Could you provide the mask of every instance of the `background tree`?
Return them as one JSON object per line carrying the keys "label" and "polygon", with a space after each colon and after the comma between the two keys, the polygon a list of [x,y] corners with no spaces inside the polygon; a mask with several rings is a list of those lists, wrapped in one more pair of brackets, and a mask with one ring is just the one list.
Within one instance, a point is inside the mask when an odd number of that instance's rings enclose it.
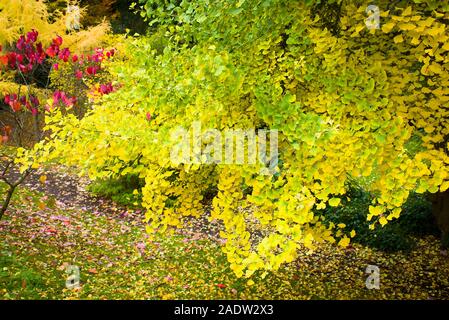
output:
{"label": "background tree", "polygon": [[[18,172],[18,155],[24,148],[31,149],[42,137],[45,109],[56,107],[63,109],[65,113],[73,112],[81,117],[88,104],[88,93],[95,95],[108,93],[113,90],[112,86],[106,79],[101,69],[101,62],[112,56],[114,52],[96,48],[93,54],[90,52],[93,45],[105,43],[109,27],[105,22],[89,29],[75,31],[66,29],[65,20],[67,16],[59,11],[48,12],[44,1],[22,0],[20,1],[3,1],[0,5],[0,21],[2,25],[0,32],[0,104],[1,161],[0,178],[8,186],[0,211],[0,219],[7,209],[14,191],[38,165],[25,166]],[[52,72],[61,75],[64,69],[64,82],[56,76],[50,77]],[[35,28],[28,32],[24,31],[31,25],[43,31],[41,35]],[[59,34],[65,34],[64,41],[68,39],[67,47],[62,47],[63,38]],[[75,95],[80,98],[79,108],[70,108],[78,103]],[[51,104],[46,100],[51,96]],[[77,4],[71,0],[69,4]],[[23,147],[18,150],[13,147]]]}

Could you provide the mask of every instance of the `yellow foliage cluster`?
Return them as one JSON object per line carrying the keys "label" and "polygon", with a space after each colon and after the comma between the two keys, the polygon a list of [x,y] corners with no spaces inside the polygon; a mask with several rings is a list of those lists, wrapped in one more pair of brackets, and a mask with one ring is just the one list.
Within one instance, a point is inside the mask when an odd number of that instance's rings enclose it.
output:
{"label": "yellow foliage cluster", "polygon": [[[107,41],[110,28],[109,24],[105,21],[98,25],[85,30],[81,30],[77,32],[69,32],[67,35],[66,19],[68,19],[67,12],[54,11],[50,16],[45,1],[41,0],[2,0],[0,3],[0,44],[7,44],[11,45],[17,40],[19,36],[33,29],[39,31],[39,39],[44,45],[48,45],[56,35],[64,36],[64,46],[68,47],[75,52],[82,52],[90,50],[97,46],[101,46],[103,41]],[[77,4],[77,2],[67,1],[71,4]],[[83,14],[84,10],[81,8],[79,13]]]}

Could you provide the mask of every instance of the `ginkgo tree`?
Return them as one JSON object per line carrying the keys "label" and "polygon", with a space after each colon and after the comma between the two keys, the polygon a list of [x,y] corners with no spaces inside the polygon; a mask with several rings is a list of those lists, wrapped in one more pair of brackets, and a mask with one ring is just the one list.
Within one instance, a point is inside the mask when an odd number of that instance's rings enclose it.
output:
{"label": "ginkgo tree", "polygon": [[[93,179],[131,174],[139,175],[145,182],[142,192],[148,233],[186,227],[190,216],[200,216],[204,210],[204,196],[213,194],[211,218],[222,221],[225,229],[219,234],[226,240],[223,249],[235,275],[249,277],[259,270],[277,270],[283,263],[294,261],[300,248],[313,249],[322,242],[331,242],[346,247],[355,233],[342,224],[334,225],[319,215],[319,209],[339,206],[351,180],[361,181],[374,198],[366,216],[373,230],[401,217],[401,207],[411,192],[434,194],[435,211],[445,242],[449,239],[448,111],[449,91],[449,5],[440,1],[377,1],[378,24],[366,1],[292,1],[284,0],[194,1],[174,1],[142,0],[134,5],[158,31],[154,37],[142,37],[129,42],[124,60],[112,62],[110,69],[124,87],[101,100],[84,118],[64,117],[58,109],[52,110],[46,120],[52,139],[40,145],[41,159],[56,159],[78,166]],[[195,121],[200,121],[203,129],[277,130],[279,159],[271,174],[259,174],[266,164],[172,163],[169,155],[178,142],[170,138],[172,130],[180,127],[190,128]],[[166,37],[166,47],[159,51],[153,44],[157,35]],[[38,158],[26,153],[23,158],[24,168]]]}

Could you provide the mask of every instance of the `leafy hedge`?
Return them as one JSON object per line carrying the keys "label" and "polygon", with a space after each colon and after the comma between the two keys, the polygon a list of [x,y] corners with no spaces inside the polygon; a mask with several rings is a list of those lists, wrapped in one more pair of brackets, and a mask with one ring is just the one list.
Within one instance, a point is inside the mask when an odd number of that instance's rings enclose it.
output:
{"label": "leafy hedge", "polygon": [[116,178],[111,178],[100,180],[95,181],[88,186],[88,190],[93,193],[97,195],[106,197],[112,199],[114,202],[131,207],[135,207],[140,205],[142,200],[140,194],[136,191],[144,186],[144,181],[137,176],[133,175],[127,175],[122,177]]}
{"label": "leafy hedge", "polygon": [[356,230],[356,235],[354,241],[371,247],[380,249],[387,252],[403,250],[408,251],[414,248],[416,242],[414,236],[435,235],[439,235],[431,209],[431,204],[425,196],[413,192],[402,207],[402,213],[400,218],[389,223],[383,227],[370,230],[370,224],[366,218],[366,213],[374,197],[368,192],[359,187],[351,186],[346,195],[348,197],[343,200],[341,206],[334,208],[327,208],[317,213],[326,217],[327,221],[337,223],[345,223],[347,230]]}

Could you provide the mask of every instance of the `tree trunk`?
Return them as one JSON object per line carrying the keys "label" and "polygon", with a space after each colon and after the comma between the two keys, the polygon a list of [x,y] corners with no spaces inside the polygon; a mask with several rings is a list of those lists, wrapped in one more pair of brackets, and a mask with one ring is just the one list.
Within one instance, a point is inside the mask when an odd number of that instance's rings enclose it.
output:
{"label": "tree trunk", "polygon": [[437,224],[441,232],[441,239],[443,247],[449,248],[449,190],[434,194],[431,195],[432,206],[432,210],[433,214],[436,219]]}
{"label": "tree trunk", "polygon": [[26,178],[29,175],[30,171],[29,169],[27,170],[23,173],[21,175],[15,183],[12,183],[5,178],[6,172],[8,170],[9,166],[8,164],[0,177],[9,187],[7,192],[6,197],[0,209],[0,220],[1,220],[10,203],[12,196],[15,190]]}
{"label": "tree trunk", "polygon": [[11,187],[10,185],[6,196],[6,197],[0,210],[0,220],[1,220],[4,214],[8,207],[12,196],[16,187],[13,184]]}
{"label": "tree trunk", "polygon": [[39,116],[40,115],[37,114],[33,115],[34,128],[35,132],[35,138],[38,143],[41,139],[41,133],[39,125]]}

